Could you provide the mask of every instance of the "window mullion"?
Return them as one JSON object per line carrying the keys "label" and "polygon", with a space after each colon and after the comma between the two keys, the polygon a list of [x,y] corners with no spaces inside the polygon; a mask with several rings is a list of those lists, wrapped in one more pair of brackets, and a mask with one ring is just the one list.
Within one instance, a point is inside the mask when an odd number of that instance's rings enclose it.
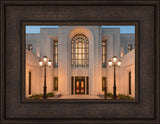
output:
{"label": "window mullion", "polygon": [[86,47],[87,49],[86,41],[85,39],[85,49],[84,47],[85,51],[85,55],[84,59],[85,63],[84,67],[86,68],[87,66],[87,61],[86,60],[87,56],[86,55],[87,51]]}
{"label": "window mullion", "polygon": [[73,67],[75,67],[75,39],[73,42]]}
{"label": "window mullion", "polygon": [[72,59],[73,63],[72,67],[85,67],[86,69],[87,65],[87,54],[88,56],[87,52],[88,48],[87,47],[87,43],[88,39],[83,35],[81,34],[77,34],[79,35],[75,35],[75,36],[72,40],[72,51],[73,49],[72,56],[73,56]]}

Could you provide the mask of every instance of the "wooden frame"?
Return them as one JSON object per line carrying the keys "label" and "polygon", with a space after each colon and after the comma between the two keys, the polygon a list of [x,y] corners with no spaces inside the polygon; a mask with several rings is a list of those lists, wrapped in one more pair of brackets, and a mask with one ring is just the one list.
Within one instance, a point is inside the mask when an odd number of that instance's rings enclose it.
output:
{"label": "wooden frame", "polygon": [[[142,123],[149,124],[153,123],[158,124],[160,123],[159,107],[160,103],[160,95],[159,88],[160,90],[159,79],[159,41],[159,3],[157,0],[147,1],[140,1],[136,0],[128,1],[98,1],[94,0],[82,1],[47,1],[39,0],[41,1],[23,0],[19,1],[5,0],[1,0],[1,52],[0,50],[1,57],[1,83],[0,88],[1,94],[0,99],[1,97],[1,123],[13,124],[14,123],[23,123],[27,124],[32,123],[106,123],[119,123],[138,124]],[[28,102],[24,100],[22,93],[24,87],[22,82],[24,81],[24,42],[22,39],[24,38],[23,25],[28,23],[37,24],[47,23],[45,24],[78,25],[115,24],[134,24],[138,27],[137,31],[138,37],[136,36],[137,49],[136,50],[136,74],[137,90],[137,98],[135,102],[128,101],[124,102],[119,101],[115,102],[111,101],[107,102],[101,101],[96,102],[95,100],[89,101],[80,100],[76,102],[72,100],[68,101],[58,101],[53,102],[45,101]]]}

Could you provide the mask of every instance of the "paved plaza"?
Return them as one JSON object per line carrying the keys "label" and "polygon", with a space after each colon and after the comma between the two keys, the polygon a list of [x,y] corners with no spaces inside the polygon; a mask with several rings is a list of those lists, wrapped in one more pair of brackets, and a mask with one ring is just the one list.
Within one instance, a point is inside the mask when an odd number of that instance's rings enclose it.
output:
{"label": "paved plaza", "polygon": [[68,95],[66,96],[62,96],[55,98],[56,97],[52,98],[47,98],[50,99],[105,99],[102,97],[90,95]]}

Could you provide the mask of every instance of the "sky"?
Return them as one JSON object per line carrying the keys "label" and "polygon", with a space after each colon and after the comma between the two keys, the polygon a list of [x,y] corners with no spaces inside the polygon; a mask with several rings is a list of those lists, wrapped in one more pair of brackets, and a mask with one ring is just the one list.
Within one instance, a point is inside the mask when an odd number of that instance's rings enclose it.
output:
{"label": "sky", "polygon": [[[126,26],[102,26],[102,28],[120,28],[120,33],[123,34],[135,34],[135,26],[133,25],[128,25]],[[29,25],[27,26],[26,27],[26,33],[40,33],[40,28],[58,28],[58,26],[41,26],[35,25],[37,26],[31,25],[33,26]]]}

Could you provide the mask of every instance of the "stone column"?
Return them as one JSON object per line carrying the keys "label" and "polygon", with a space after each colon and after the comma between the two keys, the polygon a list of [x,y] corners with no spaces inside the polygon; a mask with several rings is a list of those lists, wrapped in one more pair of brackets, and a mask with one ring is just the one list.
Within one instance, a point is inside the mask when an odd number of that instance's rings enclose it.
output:
{"label": "stone column", "polygon": [[87,95],[87,77],[85,77],[85,95]]}
{"label": "stone column", "polygon": [[75,75],[73,78],[73,95],[75,95]]}

